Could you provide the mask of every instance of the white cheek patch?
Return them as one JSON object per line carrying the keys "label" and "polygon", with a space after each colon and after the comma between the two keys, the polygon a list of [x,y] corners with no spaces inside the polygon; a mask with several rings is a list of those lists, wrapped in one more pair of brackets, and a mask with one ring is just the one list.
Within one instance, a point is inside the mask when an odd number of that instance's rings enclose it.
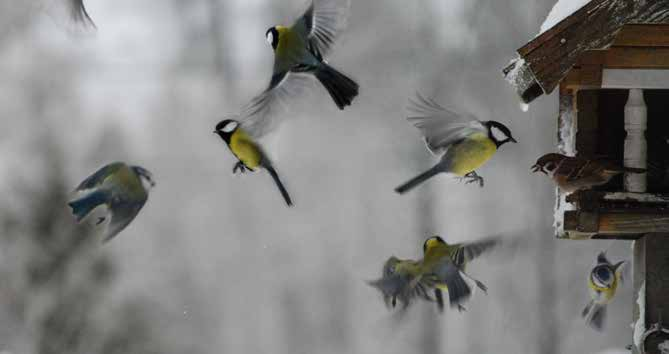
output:
{"label": "white cheek patch", "polygon": [[272,32],[268,32],[266,38],[266,39],[268,43],[268,44],[272,45],[274,41],[274,40],[273,36],[274,37]]}
{"label": "white cheek patch", "polygon": [[506,135],[506,134],[496,127],[491,127],[491,132],[494,138],[499,141],[502,141],[508,138]]}
{"label": "white cheek patch", "polygon": [[231,122],[229,123],[223,127],[222,131],[226,133],[230,133],[234,131],[238,126],[238,123],[236,122]]}

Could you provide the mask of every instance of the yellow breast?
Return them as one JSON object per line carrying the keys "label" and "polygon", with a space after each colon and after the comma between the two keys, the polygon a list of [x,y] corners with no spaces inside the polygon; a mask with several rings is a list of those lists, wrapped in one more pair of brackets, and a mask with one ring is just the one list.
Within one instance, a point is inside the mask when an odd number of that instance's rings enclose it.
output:
{"label": "yellow breast", "polygon": [[493,156],[497,150],[496,144],[484,133],[476,133],[467,139],[451,147],[447,152],[445,158],[450,160],[450,172],[460,176],[463,176],[479,168]]}
{"label": "yellow breast", "polygon": [[259,166],[262,159],[262,154],[258,146],[245,132],[238,128],[231,136],[229,146],[234,155],[247,167],[254,169]]}

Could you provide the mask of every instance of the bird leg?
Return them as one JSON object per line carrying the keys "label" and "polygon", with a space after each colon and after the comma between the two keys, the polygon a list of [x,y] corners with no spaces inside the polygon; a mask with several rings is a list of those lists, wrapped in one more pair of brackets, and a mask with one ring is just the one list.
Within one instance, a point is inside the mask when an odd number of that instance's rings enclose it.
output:
{"label": "bird leg", "polygon": [[233,174],[236,174],[238,170],[242,173],[245,173],[247,169],[245,165],[244,165],[242,161],[239,161],[234,165],[233,170]]}
{"label": "bird leg", "polygon": [[464,176],[463,179],[465,179],[465,183],[468,184],[476,182],[478,182],[481,188],[484,186],[484,181],[483,177],[479,176],[475,171],[471,171]]}

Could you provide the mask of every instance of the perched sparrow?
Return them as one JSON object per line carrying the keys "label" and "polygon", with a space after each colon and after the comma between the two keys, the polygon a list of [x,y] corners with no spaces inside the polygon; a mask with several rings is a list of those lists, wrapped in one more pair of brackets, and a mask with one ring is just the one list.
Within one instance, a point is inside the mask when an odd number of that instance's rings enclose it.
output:
{"label": "perched sparrow", "polygon": [[599,159],[589,159],[578,157],[571,157],[555,153],[550,153],[540,157],[532,167],[532,172],[542,172],[550,176],[561,189],[566,192],[573,192],[579,190],[590,188],[608,183],[614,177],[623,173],[645,173],[646,169],[621,167],[610,161]]}

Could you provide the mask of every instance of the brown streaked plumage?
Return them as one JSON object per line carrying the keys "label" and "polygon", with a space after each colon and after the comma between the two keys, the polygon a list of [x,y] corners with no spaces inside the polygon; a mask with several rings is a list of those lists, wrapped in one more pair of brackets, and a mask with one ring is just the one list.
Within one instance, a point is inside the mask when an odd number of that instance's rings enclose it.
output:
{"label": "brown streaked plumage", "polygon": [[622,167],[609,160],[596,158],[592,159],[580,157],[572,157],[556,153],[549,153],[540,157],[532,167],[532,172],[542,172],[551,177],[558,186],[565,192],[574,192],[578,190],[587,189],[608,183],[614,177],[623,173],[645,173],[646,169]]}

